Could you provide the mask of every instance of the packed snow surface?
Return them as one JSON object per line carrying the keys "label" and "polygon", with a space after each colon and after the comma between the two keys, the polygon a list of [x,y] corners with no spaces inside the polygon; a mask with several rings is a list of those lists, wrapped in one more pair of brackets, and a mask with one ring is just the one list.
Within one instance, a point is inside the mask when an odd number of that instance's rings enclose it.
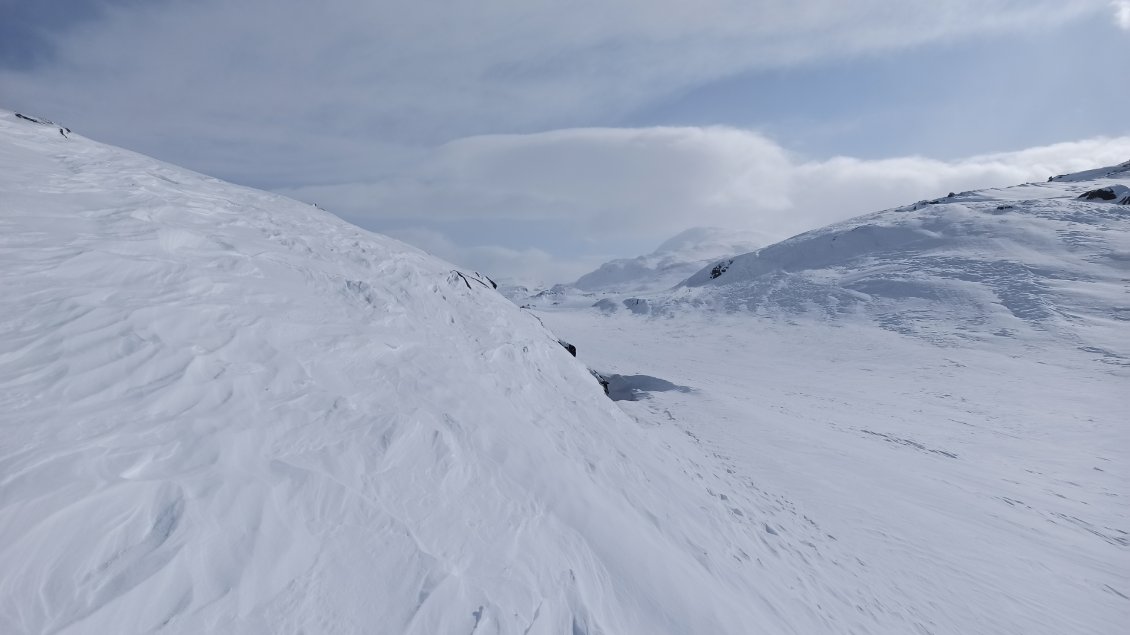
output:
{"label": "packed snow surface", "polygon": [[[1130,465],[1126,217],[1130,207],[1076,200],[1085,190],[1126,182],[1110,172],[897,210],[836,228],[758,251],[775,258],[740,256],[713,278],[714,262],[674,292],[605,299],[650,310],[602,313],[587,296],[526,313],[507,301],[482,278],[295,201],[231,185],[0,112],[0,552],[0,633],[641,633],[1120,633],[1130,618]],[[983,262],[1017,261],[1030,303],[1008,304],[1009,272],[985,274]],[[823,255],[819,241],[867,225],[845,258]],[[584,365],[611,377],[609,401]],[[578,345],[577,359],[557,343],[556,335]]]}

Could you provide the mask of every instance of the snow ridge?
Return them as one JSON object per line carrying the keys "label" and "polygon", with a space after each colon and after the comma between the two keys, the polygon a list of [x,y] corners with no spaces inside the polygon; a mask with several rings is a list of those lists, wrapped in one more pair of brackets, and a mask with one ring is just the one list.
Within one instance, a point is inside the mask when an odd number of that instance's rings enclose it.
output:
{"label": "snow ridge", "polygon": [[1130,254],[1130,207],[1118,204],[1118,195],[1087,200],[1086,192],[1100,188],[1120,193],[1130,181],[1125,165],[1061,177],[1053,182],[957,194],[877,213],[812,231],[748,254],[710,264],[688,278],[674,294],[651,302],[673,309],[681,304],[706,305],[765,313],[815,313],[831,318],[864,312],[885,328],[942,341],[953,336],[952,323],[962,324],[959,337],[1007,336],[1020,330],[1052,329],[1089,346],[1107,351],[1111,363],[1130,363],[1130,352],[1119,333],[1130,316],[1128,269]]}

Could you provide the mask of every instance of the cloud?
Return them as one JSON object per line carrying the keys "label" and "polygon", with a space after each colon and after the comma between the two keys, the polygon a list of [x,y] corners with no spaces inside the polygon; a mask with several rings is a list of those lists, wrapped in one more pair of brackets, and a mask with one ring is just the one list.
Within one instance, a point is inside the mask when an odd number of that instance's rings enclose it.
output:
{"label": "cloud", "polygon": [[[954,190],[1034,179],[1071,169],[1071,152],[1085,168],[1104,161],[1103,140],[1051,149],[1052,158],[1008,156],[941,162],[919,159],[806,161],[757,132],[720,127],[618,128],[579,126],[620,125],[641,109],[740,73],[880,55],[936,42],[974,41],[980,36],[1050,30],[1070,20],[1109,15],[1110,0],[662,0],[497,0],[489,2],[408,3],[385,0],[214,0],[102,3],[98,16],[50,33],[54,53],[27,69],[0,69],[0,101],[5,107],[45,114],[77,131],[241,183],[283,190],[373,228],[398,231],[449,259],[487,269],[514,267],[558,276],[572,260],[637,254],[637,243],[656,243],[693,224],[750,227],[782,236],[846,216]],[[451,229],[469,218],[492,226],[471,238]]]}
{"label": "cloud", "polygon": [[692,4],[681,0],[511,0],[441,3],[352,0],[312,3],[301,0],[197,0],[108,6],[97,18],[53,34],[53,61],[25,70],[0,72],[7,107],[43,112],[89,134],[196,167],[260,185],[305,176],[305,183],[344,180],[385,168],[398,148],[426,147],[480,133],[533,131],[611,121],[648,103],[736,73],[908,48],[929,42],[1050,26],[1107,8],[1106,0],[704,0]]}
{"label": "cloud", "polygon": [[1130,0],[1115,0],[1110,3],[1114,10],[1116,22],[1122,29],[1130,31]]}
{"label": "cloud", "polygon": [[459,140],[440,147],[411,173],[381,182],[295,188],[283,192],[340,211],[362,224],[375,228],[388,220],[414,217],[451,221],[461,220],[573,223],[581,233],[618,241],[643,238],[657,242],[690,226],[712,225],[761,231],[777,239],[853,216],[958,191],[1045,180],[1051,175],[1118,163],[1130,159],[1130,137],[1101,138],[947,161],[916,157],[869,160],[847,157],[818,160],[803,160],[757,132],[720,127],[664,127],[636,129],[568,129],[536,134],[482,136]]}

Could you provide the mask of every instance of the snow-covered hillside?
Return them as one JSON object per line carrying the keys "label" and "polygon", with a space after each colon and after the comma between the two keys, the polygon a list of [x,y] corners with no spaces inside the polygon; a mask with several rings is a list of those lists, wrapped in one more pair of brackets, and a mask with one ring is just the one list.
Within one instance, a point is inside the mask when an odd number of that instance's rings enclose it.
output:
{"label": "snow-covered hillside", "polygon": [[[229,184],[85,139],[63,128],[0,114],[0,633],[515,633],[571,635],[681,633],[1117,633],[1130,620],[1129,371],[1125,361],[1126,207],[1073,198],[1094,187],[1126,182],[1107,173],[886,212],[735,258],[719,276],[699,275],[678,290],[637,299],[663,310],[663,320],[548,301],[535,317],[508,302],[486,280],[390,239],[359,230],[312,206]],[[584,364],[614,377],[610,402]],[[557,334],[579,345],[578,359],[556,342]],[[908,330],[882,317],[919,317]]]}
{"label": "snow-covered hillside", "polygon": [[572,285],[578,289],[589,292],[640,293],[666,290],[676,285],[711,261],[721,258],[751,251],[766,243],[763,237],[751,231],[738,231],[715,228],[700,227],[686,230],[666,241],[650,254],[633,258],[617,259],[604,264],[596,270],[581,277]]}
{"label": "snow-covered hillside", "polygon": [[958,194],[848,221],[743,255],[710,263],[674,291],[614,299],[631,311],[613,311],[566,302],[538,305],[537,312],[555,331],[588,353],[588,362],[611,379],[611,393],[628,413],[670,442],[691,437],[698,451],[680,454],[680,466],[763,540],[758,552],[750,552],[764,580],[790,579],[790,594],[777,605],[789,619],[809,613],[826,618],[812,633],[1121,633],[1130,621],[1130,426],[1130,205],[1118,204],[1130,177],[1126,164],[1019,187]]}
{"label": "snow-covered hillside", "polygon": [[662,443],[608,400],[590,374],[538,321],[468,274],[396,241],[359,230],[312,206],[232,185],[0,111],[0,544],[0,633],[683,633],[808,632],[816,617],[783,615],[768,599],[786,593],[787,580],[763,580],[749,562],[758,544],[724,505],[675,467],[682,442]]}
{"label": "snow-covered hillside", "polygon": [[1130,365],[1130,205],[1118,203],[1130,180],[1130,162],[1122,165],[1059,178],[1045,183],[963,193],[873,214],[813,231],[735,258],[716,261],[689,278],[677,294],[652,301],[653,305],[702,304],[767,314],[811,312],[833,317],[863,312],[888,329],[944,342],[959,338],[1012,337],[1025,331],[1053,331],[1095,351],[1111,363]]}

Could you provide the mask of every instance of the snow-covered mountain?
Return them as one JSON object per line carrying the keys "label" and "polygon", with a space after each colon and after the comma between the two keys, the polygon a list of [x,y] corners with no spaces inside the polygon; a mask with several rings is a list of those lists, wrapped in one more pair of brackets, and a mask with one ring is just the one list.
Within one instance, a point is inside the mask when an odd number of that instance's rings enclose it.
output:
{"label": "snow-covered mountain", "polygon": [[652,299],[653,305],[702,304],[766,314],[812,312],[830,317],[864,312],[886,328],[942,341],[958,338],[1008,337],[1027,330],[1055,331],[1101,353],[1108,362],[1130,364],[1127,334],[1130,305],[1130,205],[1121,202],[1130,184],[1130,162],[1120,165],[1057,178],[1045,183],[963,193],[873,214],[813,231],[741,256],[716,260],[688,278],[671,297]]}
{"label": "snow-covered mountain", "polygon": [[717,228],[699,227],[686,230],[666,241],[650,254],[631,258],[613,260],[578,279],[572,286],[586,292],[642,293],[666,290],[678,284],[708,263],[717,259],[751,251],[765,244],[766,240],[756,232],[728,230]]}
{"label": "snow-covered mountain", "polygon": [[[626,412],[671,442],[683,436],[694,440],[697,452],[680,451],[679,464],[763,541],[750,555],[763,581],[789,579],[789,592],[771,598],[793,630],[820,633],[1121,633],[1130,621],[1130,471],[1130,222],[1130,205],[1119,204],[1130,178],[1125,164],[1018,187],[963,193],[854,219],[740,256],[713,261],[674,290],[631,297],[604,296],[596,309],[578,302],[539,304],[535,311],[554,331],[589,353],[589,363],[609,377],[611,393]],[[819,616],[817,625],[793,622],[807,614]]]}
{"label": "snow-covered mountain", "polygon": [[532,316],[507,301],[484,281],[394,240],[357,229],[312,206],[226,183],[93,141],[50,124],[0,112],[0,580],[0,633],[677,633],[737,633],[794,628],[768,605],[749,600],[765,582],[747,573],[746,555],[757,547],[729,510],[675,466],[681,441],[658,440],[609,401],[587,370]]}

